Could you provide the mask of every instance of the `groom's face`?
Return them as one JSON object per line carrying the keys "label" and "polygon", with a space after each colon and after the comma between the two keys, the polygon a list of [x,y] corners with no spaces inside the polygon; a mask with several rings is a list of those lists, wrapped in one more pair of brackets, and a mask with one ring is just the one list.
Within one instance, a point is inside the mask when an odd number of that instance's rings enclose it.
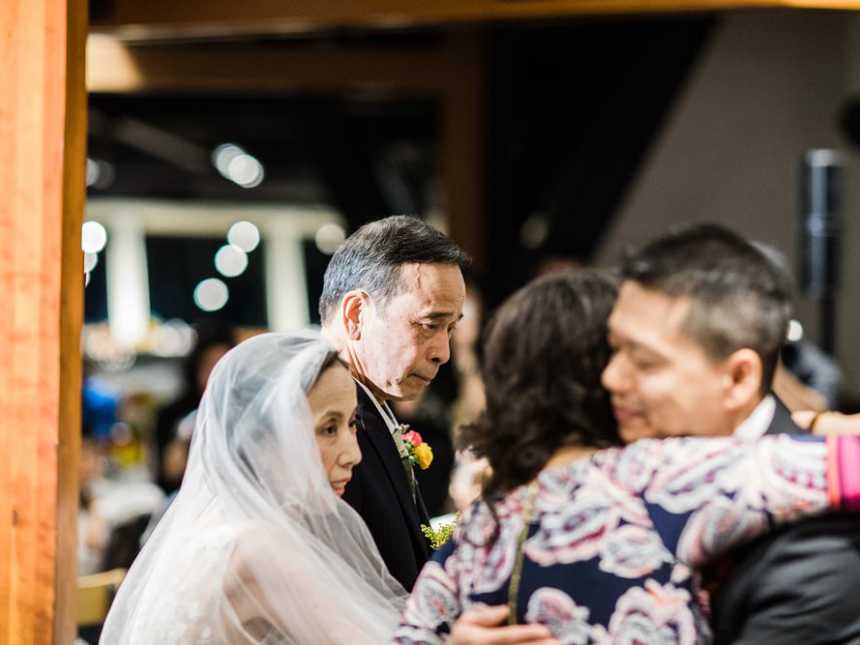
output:
{"label": "groom's face", "polygon": [[400,292],[383,303],[369,301],[361,314],[361,336],[355,347],[365,378],[385,397],[397,400],[415,399],[431,382],[436,375],[440,366],[450,359],[450,336],[461,317],[465,298],[465,287],[461,271],[456,265],[436,264],[408,264],[401,267],[399,279],[401,283]]}
{"label": "groom's face", "polygon": [[688,298],[676,298],[657,291],[646,289],[634,282],[627,281],[622,284],[619,295],[608,322],[609,340],[613,355],[603,373],[602,382],[609,392],[622,439],[627,442],[647,437],[690,435],[725,435],[732,433],[733,427],[724,404],[727,386],[731,383],[724,362],[713,360],[697,341],[684,332],[684,326],[691,304]]}

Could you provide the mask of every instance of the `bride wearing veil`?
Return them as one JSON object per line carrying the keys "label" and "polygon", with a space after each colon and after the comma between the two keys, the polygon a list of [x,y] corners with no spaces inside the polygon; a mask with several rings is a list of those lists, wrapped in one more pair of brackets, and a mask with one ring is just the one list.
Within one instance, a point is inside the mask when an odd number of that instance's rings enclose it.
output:
{"label": "bride wearing veil", "polygon": [[230,351],[216,366],[200,405],[187,470],[180,492],[130,570],[110,610],[100,643],[108,645],[201,643],[327,645],[347,642],[368,645],[389,641],[407,595],[388,572],[362,519],[339,497],[360,457],[354,435],[355,386],[332,346],[316,333],[296,334],[266,334],[248,340]]}

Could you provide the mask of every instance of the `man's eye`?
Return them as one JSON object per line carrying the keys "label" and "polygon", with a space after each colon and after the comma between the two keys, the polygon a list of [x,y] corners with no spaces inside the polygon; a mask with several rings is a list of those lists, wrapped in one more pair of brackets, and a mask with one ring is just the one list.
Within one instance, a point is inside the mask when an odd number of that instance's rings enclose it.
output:
{"label": "man's eye", "polygon": [[441,326],[437,323],[423,323],[422,326],[425,330],[433,332],[437,331],[440,327]]}
{"label": "man's eye", "polygon": [[649,358],[637,357],[631,357],[631,361],[636,368],[642,370],[647,370],[656,367],[657,362]]}

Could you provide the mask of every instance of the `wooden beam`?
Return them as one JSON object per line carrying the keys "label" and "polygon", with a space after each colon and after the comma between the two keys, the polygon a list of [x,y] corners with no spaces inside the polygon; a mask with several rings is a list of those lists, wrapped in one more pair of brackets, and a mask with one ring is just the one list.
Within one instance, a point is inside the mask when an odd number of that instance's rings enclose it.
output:
{"label": "wooden beam", "polygon": [[432,0],[363,0],[359,2],[348,0],[199,0],[147,0],[113,0],[106,4],[104,15],[93,21],[96,29],[135,39],[182,37],[206,37],[252,33],[262,34],[269,33],[287,34],[325,28],[345,26],[368,28],[386,28],[464,22],[542,18],[584,15],[679,12],[774,8],[860,10],[859,0]]}
{"label": "wooden beam", "polygon": [[86,0],[3,0],[0,4],[0,188],[0,326],[0,407],[3,411],[0,432],[0,643],[23,645],[73,642],[75,631],[74,601],[77,565],[77,456],[80,433],[81,360],[79,350],[83,303],[81,223],[85,194],[84,183],[86,127],[86,103],[83,66],[87,9]]}
{"label": "wooden beam", "polygon": [[397,51],[361,48],[333,49],[298,47],[285,43],[234,43],[129,45],[107,36],[91,35],[87,45],[87,87],[90,92],[112,92],[123,93],[173,91],[222,91],[226,92],[259,91],[288,92],[355,90],[440,91],[449,85],[451,56],[445,56],[445,46],[438,49]]}

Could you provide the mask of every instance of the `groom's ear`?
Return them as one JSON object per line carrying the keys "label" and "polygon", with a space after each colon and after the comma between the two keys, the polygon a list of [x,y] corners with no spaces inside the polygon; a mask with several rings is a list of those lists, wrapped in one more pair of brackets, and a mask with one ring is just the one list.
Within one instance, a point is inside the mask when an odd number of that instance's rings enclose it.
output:
{"label": "groom's ear", "polygon": [[736,410],[747,407],[760,398],[763,375],[763,363],[758,353],[749,348],[743,348],[731,354],[724,362],[726,388],[725,393],[725,405],[732,410]]}
{"label": "groom's ear", "polygon": [[360,340],[361,336],[362,316],[369,301],[367,292],[359,290],[354,290],[346,293],[341,302],[340,313],[347,336],[351,340]]}

